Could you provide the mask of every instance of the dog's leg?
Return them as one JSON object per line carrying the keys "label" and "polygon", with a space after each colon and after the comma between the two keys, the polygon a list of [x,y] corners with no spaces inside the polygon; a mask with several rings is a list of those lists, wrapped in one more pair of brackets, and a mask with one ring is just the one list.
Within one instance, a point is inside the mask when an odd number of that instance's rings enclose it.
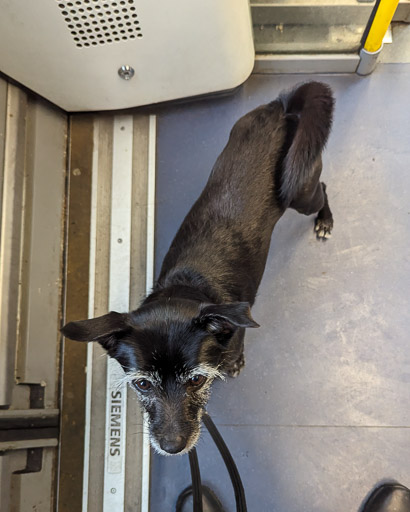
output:
{"label": "dog's leg", "polygon": [[240,329],[240,332],[238,332],[235,340],[233,340],[233,346],[230,347],[231,353],[229,360],[225,365],[224,370],[228,375],[233,378],[238,376],[245,365],[244,346],[244,329]]}
{"label": "dog's leg", "polygon": [[244,351],[242,348],[242,351],[236,361],[229,365],[226,370],[229,376],[233,378],[237,377],[238,376],[245,365],[245,360]]}
{"label": "dog's leg", "polygon": [[320,176],[322,169],[322,162],[320,157],[316,163],[309,182],[305,184],[298,196],[288,205],[302,214],[309,215],[316,213],[318,214],[315,220],[315,230],[317,238],[321,240],[325,240],[330,237],[333,226],[333,220],[332,213],[329,206],[325,183],[319,181]]}
{"label": "dog's leg", "polygon": [[324,199],[324,202],[322,207],[319,211],[317,216],[315,220],[315,231],[318,239],[324,240],[330,237],[333,226],[333,218],[332,213],[329,206],[325,183],[321,182],[320,185],[321,185]]}
{"label": "dog's leg", "polygon": [[333,217],[329,205],[326,190],[326,185],[322,182],[318,182],[312,194],[309,188],[304,190],[302,194],[300,194],[296,200],[292,201],[290,207],[305,215],[310,215],[317,212],[318,214],[315,220],[315,230],[317,238],[321,240],[325,240],[330,237],[333,226]]}

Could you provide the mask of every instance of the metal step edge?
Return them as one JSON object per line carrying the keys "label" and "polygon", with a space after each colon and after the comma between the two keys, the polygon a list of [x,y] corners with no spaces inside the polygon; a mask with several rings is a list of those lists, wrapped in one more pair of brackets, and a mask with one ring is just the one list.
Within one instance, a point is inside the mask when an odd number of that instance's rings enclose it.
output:
{"label": "metal step edge", "polygon": [[[306,2],[305,0],[288,2],[284,1],[259,1],[253,0],[251,3],[252,20],[254,25],[285,24],[289,24],[296,25],[300,24],[327,25],[336,25],[351,24],[353,20],[355,24],[366,24],[375,3],[361,2],[354,0],[347,0],[340,2],[333,0],[319,0],[315,2]],[[410,22],[410,0],[401,0],[393,18],[393,22]]]}
{"label": "metal step edge", "polygon": [[297,74],[302,73],[355,73],[360,60],[359,54],[314,54],[316,55],[302,54],[287,55],[277,54],[257,54],[255,58],[255,62],[253,74],[268,74],[291,73]]}

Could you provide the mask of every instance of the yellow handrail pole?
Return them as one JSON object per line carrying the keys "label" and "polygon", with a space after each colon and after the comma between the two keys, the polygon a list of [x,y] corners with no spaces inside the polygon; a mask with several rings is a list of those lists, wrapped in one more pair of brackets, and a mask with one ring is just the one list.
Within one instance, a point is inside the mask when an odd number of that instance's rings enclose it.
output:
{"label": "yellow handrail pole", "polygon": [[375,16],[364,45],[364,49],[368,52],[376,52],[381,48],[383,39],[390,24],[399,2],[399,0],[381,0],[377,9]]}

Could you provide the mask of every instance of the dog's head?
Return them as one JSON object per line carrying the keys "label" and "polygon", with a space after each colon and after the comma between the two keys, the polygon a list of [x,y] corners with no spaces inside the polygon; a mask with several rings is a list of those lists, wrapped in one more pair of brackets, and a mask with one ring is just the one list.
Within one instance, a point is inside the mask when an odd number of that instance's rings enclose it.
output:
{"label": "dog's head", "polygon": [[239,329],[258,326],[251,317],[249,303],[203,304],[188,299],[163,299],[145,304],[135,311],[124,314],[112,312],[98,318],[69,323],[63,327],[62,332],[68,338],[78,341],[97,341],[105,348],[109,355],[119,362],[125,373],[124,380],[134,388],[148,416],[151,442],[158,452],[165,455],[187,453],[199,439],[202,412],[209,398],[211,385],[214,379],[222,376],[223,364],[229,356],[230,342]]}

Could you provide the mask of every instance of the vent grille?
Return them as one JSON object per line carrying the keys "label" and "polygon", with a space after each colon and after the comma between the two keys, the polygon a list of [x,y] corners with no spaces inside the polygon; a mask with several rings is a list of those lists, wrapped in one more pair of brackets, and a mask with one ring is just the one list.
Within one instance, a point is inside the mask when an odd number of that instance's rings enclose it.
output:
{"label": "vent grille", "polygon": [[143,36],[134,4],[135,0],[119,0],[115,1],[107,0],[81,0],[73,1],[56,0],[57,4],[76,45],[79,48],[89,47],[126,41],[135,39]]}

